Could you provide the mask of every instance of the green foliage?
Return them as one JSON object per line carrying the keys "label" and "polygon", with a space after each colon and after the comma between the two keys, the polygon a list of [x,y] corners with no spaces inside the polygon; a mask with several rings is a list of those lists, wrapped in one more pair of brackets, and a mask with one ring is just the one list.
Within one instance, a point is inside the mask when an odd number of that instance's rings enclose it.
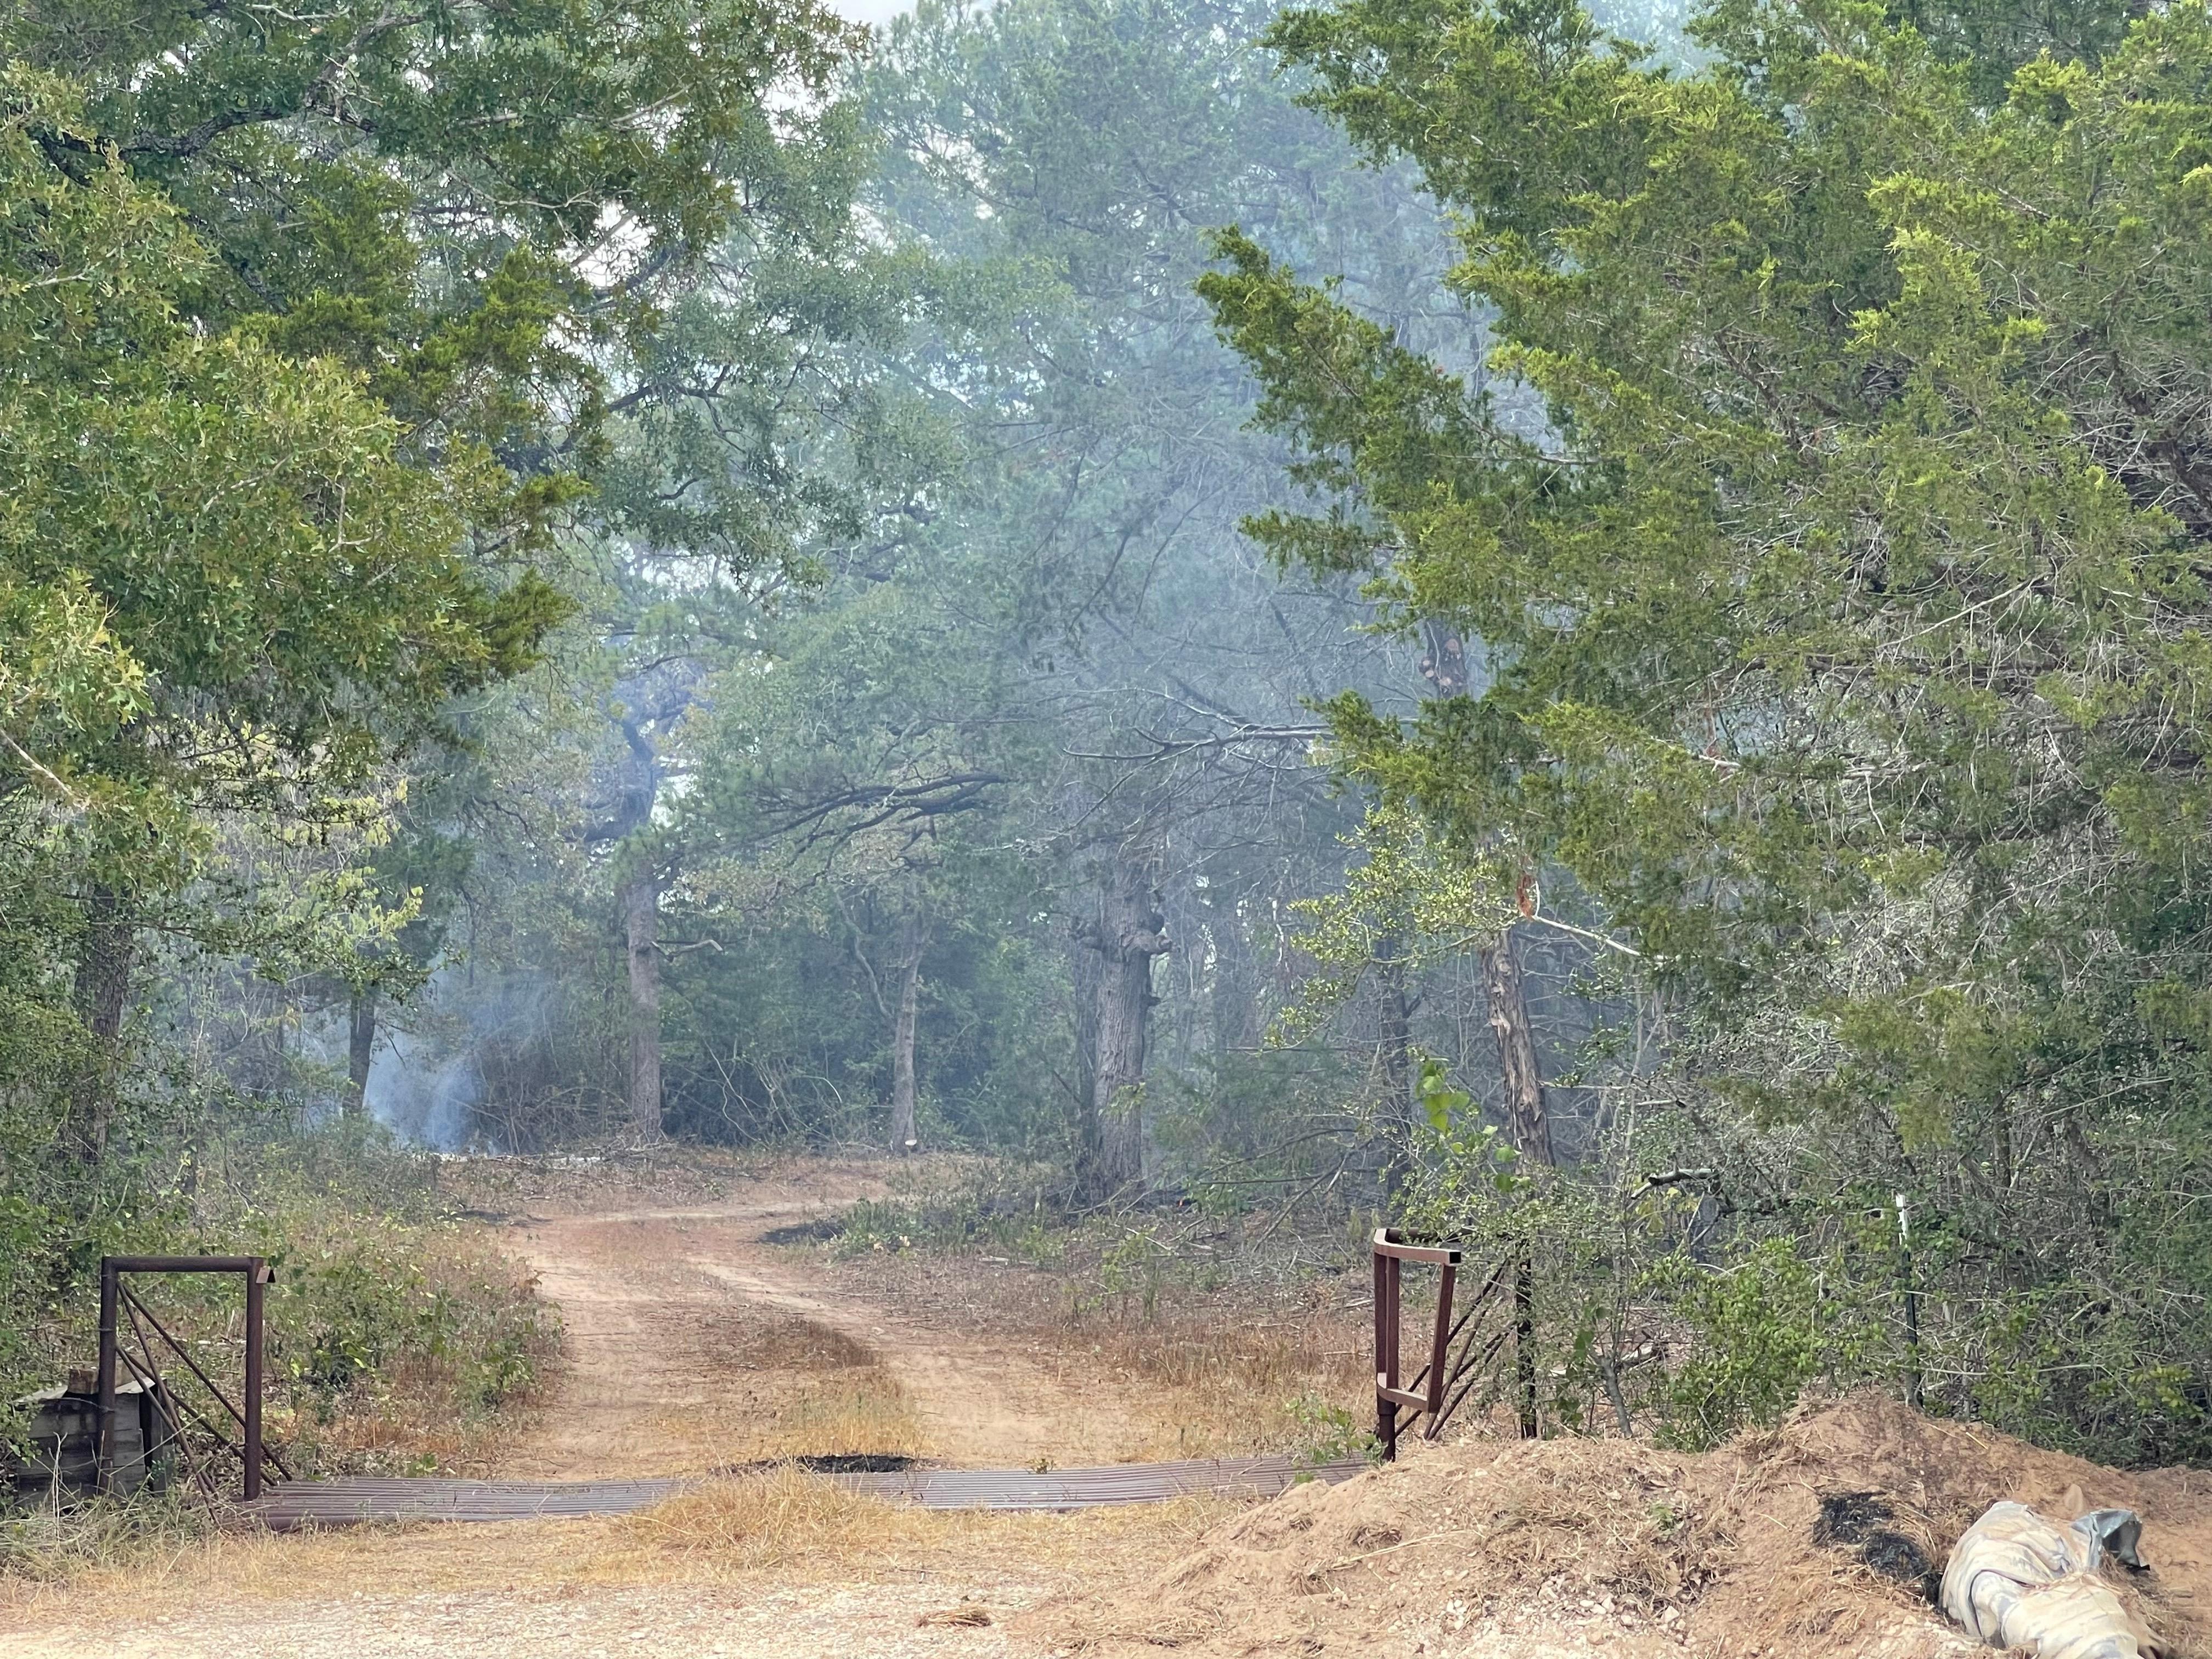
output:
{"label": "green foliage", "polygon": [[1380,1465],[1382,1445],[1372,1429],[1362,1425],[1348,1408],[1308,1393],[1290,1401],[1288,1409],[1301,1443],[1295,1456],[1299,1463],[1314,1468],[1357,1458]]}
{"label": "green foliage", "polygon": [[[18,9],[0,36],[9,57],[78,79],[88,91],[81,115],[44,120],[36,136],[53,169],[80,180],[118,161],[183,208],[218,257],[200,268],[190,308],[219,331],[251,331],[283,355],[344,362],[428,448],[470,439],[492,445],[509,465],[513,506],[539,521],[574,495],[559,476],[599,466],[606,414],[658,351],[654,342],[709,253],[730,237],[836,240],[860,156],[850,111],[829,92],[857,33],[810,3],[763,10],[726,0],[583,1],[530,9],[471,3],[404,16],[362,0],[302,15],[280,6]],[[737,538],[725,518],[702,532],[732,553]]]}
{"label": "green foliage", "polygon": [[[301,872],[298,886],[239,879],[240,834],[356,846],[383,812],[386,768],[439,732],[450,699],[526,667],[565,603],[501,540],[520,525],[507,473],[483,443],[456,433],[429,450],[342,364],[288,356],[251,328],[213,332],[193,310],[200,283],[221,262],[185,213],[107,149],[76,143],[88,116],[80,86],[13,61],[0,68],[0,168],[12,210],[0,256],[0,332],[14,368],[0,394],[0,795],[9,975],[0,994],[20,1042],[0,1057],[10,1095],[27,1090],[52,1129],[69,1091],[70,1151],[82,1158],[104,1151],[138,927],[264,959],[272,972],[301,972],[405,921],[407,895],[383,906],[341,866]],[[35,1159],[44,1139],[26,1121],[21,1151]]]}
{"label": "green foliage", "polygon": [[[1348,694],[1329,706],[1345,766],[1450,848],[1510,842],[1566,872],[1637,951],[1644,992],[1678,1012],[1666,1048],[1674,1086],[1701,1111],[1802,1127],[1820,1149],[1754,1196],[1801,1237],[1842,1231],[1875,1184],[1914,1192],[1944,1291],[1942,1344],[1972,1378],[2021,1296],[2054,1296],[2096,1382],[2042,1355],[2000,1389],[2009,1424],[2072,1431],[2114,1456],[2151,1455],[2100,1401],[2116,1390],[2177,1450],[2211,1434],[2203,1252],[2181,1195],[2212,1157],[2187,1006],[2212,975],[2201,927],[2204,819],[2192,812],[2204,702],[2204,404],[2185,368],[2207,355],[2202,151],[2212,137],[2212,15],[2196,3],[2134,17],[2092,6],[2055,25],[1998,9],[1721,1],[1692,24],[1707,64],[1680,73],[1609,46],[1572,4],[1348,3],[1285,14],[1269,38],[1324,110],[1373,157],[1411,159],[1460,228],[1455,288],[1494,312],[1492,352],[1473,372],[1442,363],[1235,230],[1200,289],[1265,388],[1261,417],[1299,447],[1297,477],[1329,498],[1315,514],[1255,514],[1250,530],[1288,568],[1361,570],[1403,626],[1441,622],[1487,647],[1488,686],[1402,721]],[[1795,1352],[1721,1319],[1766,1376],[1790,1375]],[[1764,1386],[1719,1379],[1717,1397],[1758,1412]]]}
{"label": "green foliage", "polygon": [[[643,6],[587,3],[530,9],[469,4],[405,17],[363,3],[302,15],[276,6],[15,9],[0,26],[0,161],[12,210],[0,260],[0,336],[16,369],[0,405],[0,611],[11,623],[0,672],[0,784],[10,817],[9,885],[92,895],[88,926],[50,903],[23,930],[96,1029],[99,1074],[73,1083],[77,1151],[103,1152],[140,931],[150,923],[291,981],[313,975],[403,994],[428,972],[460,876],[447,848],[466,792],[442,790],[444,820],[418,813],[373,882],[353,876],[428,757],[448,785],[470,770],[452,758],[487,689],[532,667],[577,604],[576,529],[644,535],[733,575],[795,570],[828,500],[794,465],[776,409],[823,320],[866,326],[839,263],[854,247],[848,204],[867,147],[833,82],[861,37],[821,9],[686,0]],[[317,839],[340,855],[307,903],[240,872],[270,841]]]}
{"label": "green foliage", "polygon": [[[377,1468],[386,1449],[428,1438],[432,1464],[490,1413],[528,1393],[558,1342],[558,1322],[514,1266],[445,1218],[432,1161],[354,1127],[308,1134],[273,1133],[247,1121],[173,1156],[167,1168],[106,1169],[108,1201],[88,1225],[66,1202],[43,1208],[15,1196],[0,1213],[11,1247],[0,1285],[0,1388],[9,1400],[57,1381],[60,1367],[91,1365],[97,1310],[96,1263],[100,1254],[245,1253],[266,1255],[276,1274],[267,1296],[268,1430],[297,1473]],[[236,1281],[219,1275],[150,1279],[137,1287],[220,1381],[234,1365],[242,1310]],[[181,1369],[171,1367],[187,1401],[215,1413]],[[386,1428],[363,1435],[362,1425],[380,1418]]]}
{"label": "green foliage", "polygon": [[1471,1109],[1474,1097],[1451,1085],[1446,1063],[1433,1056],[1423,1056],[1414,1085],[1428,1138],[1423,1151],[1425,1176],[1419,1194],[1410,1201],[1419,1225],[1430,1231],[1453,1230],[1472,1213],[1486,1211],[1528,1186],[1529,1178],[1519,1170],[1520,1153],[1496,1125],[1482,1123]]}
{"label": "green foliage", "polygon": [[1686,1280],[1675,1302],[1697,1340],[1698,1350],[1668,1378],[1662,1442],[1692,1449],[1706,1449],[1744,1429],[1771,1426],[1796,1403],[1802,1389],[1816,1374],[1820,1349],[1819,1310],[1813,1275],[1786,1240],[1769,1240],[1724,1268],[1708,1272],[1676,1260],[1677,1276]]}
{"label": "green foliage", "polygon": [[[1235,214],[1346,247],[1372,292],[1413,308],[1431,307],[1441,238],[1408,208],[1409,180],[1380,195],[1345,174],[1346,145],[1294,105],[1250,45],[1270,9],[1230,0],[1082,8],[1030,0],[1003,7],[930,6],[896,22],[856,83],[883,147],[860,197],[885,247],[805,287],[790,363],[753,358],[723,337],[792,268],[764,260],[766,287],[684,313],[686,354],[732,369],[720,402],[682,404],[721,429],[798,430],[776,453],[805,457],[821,585],[802,601],[720,602],[687,570],[639,586],[643,651],[696,650],[700,678],[624,684],[625,703],[683,708],[651,730],[673,783],[623,854],[666,870],[667,982],[667,1121],[709,1135],[884,1139],[903,965],[919,948],[915,1069],[924,1140],[1069,1157],[1095,1104],[1084,1035],[1096,1000],[1079,938],[1115,861],[1173,865],[1176,921],[1198,963],[1216,938],[1238,974],[1217,996],[1197,969],[1180,981],[1181,1006],[1215,1005],[1195,1018],[1158,1013],[1143,1112],[1178,1170],[1300,1136],[1338,1068],[1335,1056],[1255,1057],[1273,1000],[1261,964],[1281,947],[1278,895],[1310,890],[1285,868],[1334,867],[1353,805],[1332,799],[1291,733],[1224,750],[1217,710],[1307,728],[1305,648],[1364,664],[1356,601],[1334,591],[1286,605],[1238,543],[1237,511],[1273,489],[1279,443],[1240,432],[1251,387],[1187,285],[1205,264],[1204,225]],[[755,418],[738,391],[756,363],[780,400]],[[680,506],[721,486],[712,469],[686,461]],[[684,448],[638,428],[647,466]],[[827,413],[776,428],[794,402]]]}
{"label": "green foliage", "polygon": [[527,1390],[555,1337],[547,1312],[515,1297],[512,1285],[454,1268],[449,1243],[420,1224],[411,1226],[372,1214],[325,1231],[296,1212],[281,1217],[270,1247],[280,1278],[270,1310],[271,1374],[295,1411],[325,1422],[337,1413],[349,1394],[372,1388],[402,1364],[430,1367],[448,1373],[453,1397],[466,1412],[487,1411]]}
{"label": "green foliage", "polygon": [[1300,899],[1291,907],[1304,921],[1291,942],[1312,958],[1317,969],[1306,981],[1302,1002],[1278,1017],[1277,1031],[1285,1041],[1304,1037],[1352,996],[1362,977],[1381,966],[1402,971],[1490,944],[1502,937],[1515,915],[1509,896],[1516,871],[1510,857],[1497,850],[1441,848],[1432,843],[1421,821],[1401,805],[1374,805],[1346,843],[1361,860],[1347,870],[1340,890],[1322,896]]}

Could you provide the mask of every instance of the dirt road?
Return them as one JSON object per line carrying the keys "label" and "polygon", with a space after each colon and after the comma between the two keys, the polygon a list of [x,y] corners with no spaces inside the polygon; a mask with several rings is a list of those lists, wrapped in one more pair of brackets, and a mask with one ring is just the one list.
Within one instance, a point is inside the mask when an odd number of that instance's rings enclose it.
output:
{"label": "dirt road", "polygon": [[[1952,1658],[1966,1644],[1911,1592],[1855,1568],[1818,1539],[1816,1490],[1884,1492],[1951,1528],[2006,1492],[2045,1504],[2070,1483],[2112,1492],[2156,1524],[2166,1610],[2192,1630],[2212,1532],[2200,1498],[2028,1449],[1877,1401],[1842,1405],[1791,1430],[1696,1457],[1623,1441],[1465,1442],[1332,1489],[1302,1487],[1263,1510],[1211,1499],[1060,1515],[945,1513],[875,1503],[787,1472],[706,1481],[659,1509],[617,1518],[219,1538],[165,1562],[88,1574],[38,1599],[0,1603],[0,1659],[609,1659],[647,1655],[684,1659],[1038,1659],[1077,1650],[1135,1658],[1171,1645],[1211,1657],[1356,1651],[1384,1659]],[[974,1465],[1066,1464],[1169,1454],[1211,1401],[1230,1425],[1250,1425],[1273,1392],[1360,1379],[1261,1364],[1270,1318],[1247,1311],[1243,1349],[1220,1349],[1180,1382],[1127,1346],[1131,1334],[1053,1316],[1055,1280],[964,1260],[832,1258],[766,1238],[879,1193],[883,1167],[813,1162],[728,1178],[716,1192],[627,1189],[594,1178],[505,1204],[497,1237],[532,1267],[565,1322],[563,1363],[543,1409],[490,1472],[541,1480],[716,1472],[805,1452],[920,1454]],[[1155,1357],[1183,1338],[1146,1319]],[[1322,1346],[1347,1340],[1322,1319]]]}
{"label": "dirt road", "polygon": [[564,1321],[564,1369],[557,1399],[537,1432],[505,1460],[501,1473],[535,1480],[705,1472],[784,1455],[878,1452],[921,1454],[958,1465],[1013,1467],[1115,1461],[1139,1452],[1149,1437],[1110,1392],[1072,1398],[1056,1372],[971,1328],[951,1328],[868,1292],[865,1274],[830,1274],[816,1255],[763,1243],[763,1236],[832,1215],[881,1188],[865,1171],[801,1164],[714,1204],[535,1217],[513,1231],[511,1247],[530,1263]]}

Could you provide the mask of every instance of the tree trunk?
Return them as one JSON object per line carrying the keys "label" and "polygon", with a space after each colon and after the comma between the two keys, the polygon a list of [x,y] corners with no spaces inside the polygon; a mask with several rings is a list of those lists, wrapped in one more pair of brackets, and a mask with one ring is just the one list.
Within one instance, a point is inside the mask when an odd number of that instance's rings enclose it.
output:
{"label": "tree trunk", "polygon": [[1091,1180],[1100,1161],[1100,1121],[1096,1109],[1097,1015],[1103,963],[1095,918],[1076,923],[1070,930],[1070,971],[1074,1046],[1073,1084],[1076,1175],[1078,1192],[1090,1196]]}
{"label": "tree trunk", "polygon": [[1149,1012],[1158,1000],[1152,991],[1152,960],[1170,950],[1157,897],[1146,872],[1127,855],[1116,856],[1099,895],[1099,910],[1091,939],[1099,958],[1093,1042],[1091,1113],[1097,1126],[1092,1161],[1083,1182],[1090,1197],[1106,1198],[1141,1186],[1143,1177],[1143,1125],[1139,1088],[1143,1081]]}
{"label": "tree trunk", "polygon": [[1480,963],[1486,992],[1489,1023],[1498,1046],[1506,1114],[1514,1144],[1520,1154],[1548,1167],[1556,1160],[1523,983],[1510,930],[1495,945],[1480,951]]}
{"label": "tree trunk", "polygon": [[629,967],[630,998],[630,1062],[629,1114],[632,1131],[643,1141],[659,1140],[663,1133],[659,997],[659,962],[657,945],[658,878],[649,868],[632,879],[622,890]]}
{"label": "tree trunk", "polygon": [[620,807],[621,832],[632,842],[627,855],[638,862],[634,874],[615,893],[625,938],[629,996],[629,1067],[628,1117],[631,1133],[641,1142],[657,1141],[663,1136],[658,927],[659,875],[648,845],[658,786],[658,755],[641,718],[618,717],[629,752],[623,769]]}
{"label": "tree trunk", "polygon": [[920,969],[928,939],[927,927],[918,912],[908,920],[904,950],[899,964],[900,988],[893,1035],[893,1081],[891,1107],[891,1140],[893,1152],[902,1155],[917,1151],[915,1053]]}
{"label": "tree trunk", "polygon": [[112,1118],[125,1016],[128,1006],[136,945],[136,926],[127,899],[112,889],[96,885],[88,902],[87,927],[72,988],[77,1016],[94,1042],[91,1064],[78,1080],[72,1103],[68,1139],[80,1162],[96,1165],[104,1156]]}
{"label": "tree trunk", "polygon": [[[1517,1152],[1535,1163],[1548,1166],[1554,1163],[1554,1152],[1524,988],[1510,929],[1496,945],[1480,953],[1480,966],[1486,991],[1490,1024],[1498,1045],[1510,1132]],[[1514,1263],[1514,1317],[1518,1426],[1522,1438],[1534,1438],[1540,1431],[1538,1381],[1535,1347],[1535,1285],[1530,1240],[1522,1238]]]}
{"label": "tree trunk", "polygon": [[1412,1166],[1413,1140],[1416,1120],[1413,1092],[1409,1003],[1405,961],[1396,938],[1387,936],[1376,943],[1376,956],[1380,993],[1378,1017],[1381,1068],[1384,1091],[1378,1127],[1385,1158],[1381,1175],[1386,1195],[1395,1195]]}
{"label": "tree trunk", "polygon": [[377,993],[374,988],[362,988],[353,992],[349,1010],[349,1088],[344,1104],[344,1115],[351,1120],[367,1117],[365,1092],[372,1066],[377,1024]]}

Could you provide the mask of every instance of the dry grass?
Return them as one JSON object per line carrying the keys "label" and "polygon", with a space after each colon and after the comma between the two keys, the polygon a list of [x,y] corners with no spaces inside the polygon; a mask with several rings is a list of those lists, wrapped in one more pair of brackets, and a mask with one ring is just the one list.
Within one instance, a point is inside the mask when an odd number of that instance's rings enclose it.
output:
{"label": "dry grass", "polygon": [[902,1191],[940,1191],[984,1179],[996,1161],[955,1154],[933,1154],[898,1162],[864,1152],[839,1156],[807,1155],[769,1149],[737,1149],[668,1143],[646,1149],[613,1147],[568,1156],[456,1158],[441,1162],[436,1182],[440,1194],[456,1206],[497,1216],[529,1212],[546,1217],[611,1210],[709,1206],[765,1184],[811,1187],[829,1204]]}
{"label": "dry grass", "polygon": [[784,1316],[753,1325],[734,1351],[734,1362],[754,1370],[828,1371],[863,1369],[878,1365],[881,1358],[867,1343],[817,1321],[795,1316]]}
{"label": "dry grass", "polygon": [[707,1483],[659,1506],[613,1522],[588,1568],[592,1581],[641,1584],[677,1581],[720,1583],[772,1572],[779,1583],[849,1580],[945,1565],[1012,1568],[1060,1579],[1161,1558],[1163,1552],[1184,1549],[1239,1505],[1203,1496],[1163,1504],[1057,1514],[932,1510],[853,1492],[823,1478],[793,1469],[774,1469]]}
{"label": "dry grass", "polygon": [[31,1587],[64,1583],[88,1572],[119,1568],[179,1553],[207,1538],[214,1525],[207,1510],[182,1492],[148,1492],[125,1502],[37,1510],[0,1519],[0,1606],[11,1588],[27,1594]]}
{"label": "dry grass", "polygon": [[497,1216],[531,1211],[542,1214],[574,1213],[576,1210],[717,1201],[735,1184],[762,1178],[780,1162],[771,1155],[673,1145],[647,1149],[609,1149],[600,1153],[544,1157],[459,1157],[441,1161],[435,1178],[439,1194],[457,1206]]}
{"label": "dry grass", "polygon": [[863,1495],[801,1470],[785,1468],[714,1480],[641,1514],[619,1519],[605,1547],[594,1556],[594,1573],[604,1571],[622,1582],[650,1582],[669,1570],[720,1579],[782,1568],[795,1563],[837,1562],[843,1570],[866,1559],[942,1547],[963,1532],[974,1532],[972,1515],[930,1510]]}
{"label": "dry grass", "polygon": [[643,1415],[640,1439],[667,1447],[697,1442],[719,1449],[706,1462],[723,1468],[788,1457],[855,1453],[933,1456],[937,1450],[920,1420],[915,1401],[882,1356],[864,1342],[819,1322],[794,1316],[740,1316],[713,1332],[706,1346],[725,1346],[730,1363],[719,1379],[711,1378],[704,1403]]}
{"label": "dry grass", "polygon": [[1126,1424],[1115,1434],[1117,1457],[1154,1459],[1310,1449],[1316,1443],[1316,1415],[1326,1407],[1360,1418],[1371,1397],[1371,1337],[1360,1314],[1339,1306],[1333,1285],[1237,1283],[1211,1290],[1178,1285],[1160,1288],[1148,1313],[1138,1300],[1087,1298],[1067,1276],[966,1256],[914,1253],[824,1267],[860,1294],[888,1304],[940,1328],[971,1328],[983,1346],[1003,1345],[1044,1370],[1072,1413],[1086,1401],[1112,1402]]}
{"label": "dry grass", "polygon": [[836,1373],[831,1377],[809,1379],[811,1386],[779,1407],[773,1429],[755,1437],[757,1458],[866,1453],[928,1457],[936,1450],[917,1415],[913,1401],[886,1367],[870,1365]]}
{"label": "dry grass", "polygon": [[1351,1322],[1322,1312],[1238,1320],[1209,1309],[1193,1314],[1173,1312],[1149,1322],[1117,1321],[1089,1332],[1095,1355],[1119,1376],[1146,1386],[1133,1392],[1159,1426],[1154,1455],[1198,1456],[1302,1448],[1316,1431],[1308,1415],[1317,1403],[1346,1409],[1371,1397],[1371,1359]]}

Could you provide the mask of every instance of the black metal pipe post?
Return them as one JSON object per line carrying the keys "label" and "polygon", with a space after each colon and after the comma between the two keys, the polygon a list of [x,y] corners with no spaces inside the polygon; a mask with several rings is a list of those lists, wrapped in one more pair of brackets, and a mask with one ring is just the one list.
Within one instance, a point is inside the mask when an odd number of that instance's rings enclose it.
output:
{"label": "black metal pipe post", "polygon": [[254,1258],[246,1273],[244,1397],[242,1402],[243,1461],[244,1464],[243,1496],[249,1504],[261,1497],[263,1469],[262,1397],[263,1388],[264,1292],[270,1273],[263,1259]]}
{"label": "black metal pipe post", "polygon": [[[1374,1256],[1374,1299],[1377,1403],[1376,1433],[1385,1461],[1395,1461],[1398,1406],[1382,1391],[1397,1386],[1397,1317],[1395,1300],[1397,1261],[1377,1249]],[[1377,1243],[1384,1237],[1378,1232]]]}
{"label": "black metal pipe post", "polygon": [[1534,1291],[1533,1267],[1526,1240],[1521,1242],[1515,1261],[1514,1298],[1514,1328],[1516,1342],[1516,1375],[1519,1401],[1518,1429],[1521,1439],[1538,1439],[1540,1431],[1534,1346]]}
{"label": "black metal pipe post", "polygon": [[97,1490],[107,1491],[112,1478],[117,1388],[118,1309],[118,1277],[112,1258],[103,1257],[100,1264],[98,1349],[96,1364],[97,1417],[95,1428],[94,1482]]}

